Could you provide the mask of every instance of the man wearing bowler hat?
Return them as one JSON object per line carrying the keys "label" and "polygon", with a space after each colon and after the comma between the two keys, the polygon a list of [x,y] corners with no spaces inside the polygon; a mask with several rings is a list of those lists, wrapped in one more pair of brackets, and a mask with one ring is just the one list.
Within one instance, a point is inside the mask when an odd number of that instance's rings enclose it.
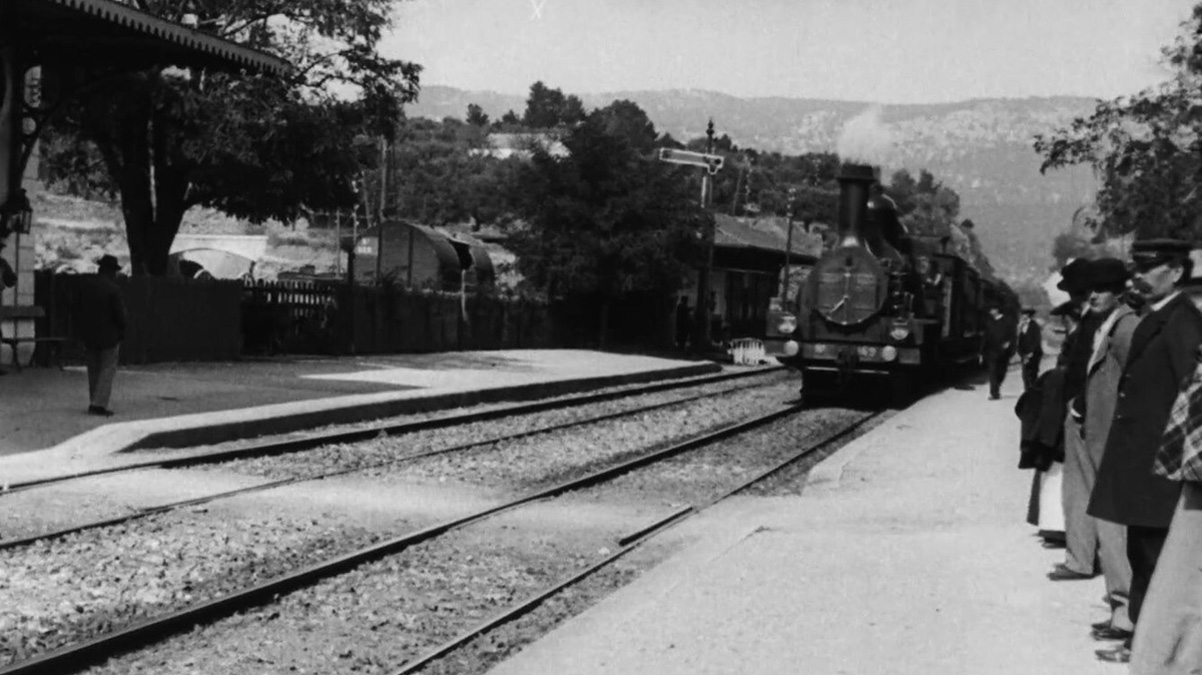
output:
{"label": "man wearing bowler hat", "polygon": [[1031,389],[1036,383],[1043,354],[1042,343],[1042,329],[1039,323],[1034,319],[1035,309],[1030,307],[1024,307],[1021,312],[1018,328],[1017,349],[1022,365],[1022,377],[1024,385],[1024,391]]}
{"label": "man wearing bowler hat", "polygon": [[[1190,245],[1180,240],[1154,239],[1134,242],[1132,252],[1134,268],[1133,287],[1144,297],[1147,311],[1132,334],[1126,362],[1120,376],[1115,411],[1088,509],[1091,516],[1127,527],[1127,557],[1132,571],[1128,610],[1131,621],[1139,632],[1140,612],[1181,491],[1180,484],[1154,474],[1152,468],[1174,402],[1186,377],[1194,372],[1196,350],[1202,342],[1202,314],[1178,287],[1191,276]],[[1116,648],[1097,652],[1100,660],[1126,663],[1130,658],[1130,638]]]}
{"label": "man wearing bowler hat", "polygon": [[110,417],[114,413],[108,408],[113,382],[117,369],[119,350],[126,328],[126,312],[121,291],[116,282],[116,275],[121,266],[114,256],[106,254],[97,261],[98,272],[95,278],[83,286],[80,308],[80,337],[86,348],[90,403],[88,414]]}
{"label": "man wearing bowler hat", "polygon": [[1063,498],[1066,526],[1066,559],[1057,579],[1088,578],[1094,576],[1096,560],[1105,578],[1111,614],[1106,620],[1094,625],[1094,638],[1123,640],[1131,636],[1133,627],[1127,610],[1131,573],[1126,550],[1126,531],[1123,526],[1093,518],[1086,512],[1103,456],[1117,400],[1119,381],[1128,355],[1131,339],[1139,320],[1132,309],[1123,301],[1129,276],[1126,264],[1114,258],[1102,258],[1091,263],[1087,280],[1090,312],[1103,320],[1092,341],[1084,389],[1073,401],[1070,410],[1074,424],[1066,426],[1066,433],[1076,429],[1080,438],[1065,441]]}

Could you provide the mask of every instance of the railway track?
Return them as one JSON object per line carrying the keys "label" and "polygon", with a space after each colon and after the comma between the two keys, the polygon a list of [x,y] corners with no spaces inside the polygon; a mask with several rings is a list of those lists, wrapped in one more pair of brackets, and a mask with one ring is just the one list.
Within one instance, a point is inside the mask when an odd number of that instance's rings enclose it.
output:
{"label": "railway track", "polygon": [[[505,434],[428,451],[409,454],[378,462],[270,481],[262,484],[219,492],[199,497],[139,509],[125,515],[98,520],[29,536],[0,540],[0,551],[35,544],[94,529],[118,525],[155,515],[165,514],[176,510],[204,505],[222,499],[309,482],[400,465],[438,456],[449,455],[487,446],[554,432],[642,414],[730,393],[757,386],[749,385],[713,392],[707,392],[672,400],[615,412],[592,416],[565,422],[541,426],[515,433]],[[261,452],[251,456],[279,454],[281,452]],[[300,452],[289,441],[290,452]],[[42,483],[38,486],[48,486],[54,483]],[[203,463],[215,463],[222,460],[214,460]]]}
{"label": "railway track", "polygon": [[770,366],[761,369],[652,383],[618,390],[576,395],[548,400],[502,406],[485,410],[440,416],[416,421],[375,423],[348,429],[344,428],[315,433],[300,438],[276,439],[253,443],[236,448],[180,457],[162,458],[38,479],[6,483],[0,491],[0,497],[42,487],[85,478],[150,469],[171,469],[218,463],[236,459],[276,455],[302,451],[333,444],[357,442],[377,438],[383,435],[398,435],[575,407],[674,390],[765,376],[786,371],[784,366]]}
{"label": "railway track", "polygon": [[[87,663],[158,640],[197,624],[205,623],[339,574],[366,562],[384,557],[466,526],[531,503],[603,483],[635,470],[749,431],[796,412],[796,406],[783,406],[766,414],[655,450],[573,479],[525,494],[509,501],[462,517],[449,520],[278,577],[267,582],[232,593],[74,645],[67,647],[0,669],[0,675],[69,672]],[[402,672],[410,672],[483,631],[519,616],[560,590],[580,581],[630,552],[654,535],[736,493],[806,456],[841,439],[872,419],[870,415],[788,457],[749,480],[744,481],[714,498],[673,512],[619,541],[620,549],[604,560],[497,616],[407,666]]]}

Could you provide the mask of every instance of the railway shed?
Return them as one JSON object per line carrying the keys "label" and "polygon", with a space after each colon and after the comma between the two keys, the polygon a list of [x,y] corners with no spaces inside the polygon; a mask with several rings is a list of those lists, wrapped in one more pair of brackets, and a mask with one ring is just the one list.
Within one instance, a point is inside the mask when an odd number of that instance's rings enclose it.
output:
{"label": "railway shed", "polygon": [[398,285],[413,288],[431,288],[448,291],[468,290],[491,286],[495,281],[495,270],[490,256],[482,243],[462,234],[451,235],[423,225],[403,220],[391,220],[360,233],[354,247],[353,275],[356,281],[370,283],[390,281]]}

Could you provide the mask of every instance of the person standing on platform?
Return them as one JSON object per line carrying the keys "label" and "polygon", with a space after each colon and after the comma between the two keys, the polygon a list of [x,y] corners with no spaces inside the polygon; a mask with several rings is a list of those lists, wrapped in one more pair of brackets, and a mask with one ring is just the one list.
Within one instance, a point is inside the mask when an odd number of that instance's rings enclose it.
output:
{"label": "person standing on platform", "polygon": [[[1202,342],[1202,314],[1178,287],[1190,277],[1189,244],[1179,240],[1159,239],[1134,242],[1132,249],[1135,269],[1133,286],[1146,299],[1147,311],[1133,332],[1124,369],[1120,378],[1114,416],[1087,513],[1097,518],[1127,527],[1127,556],[1132,570],[1128,612],[1137,634],[1141,631],[1141,609],[1182,490],[1180,484],[1153,473],[1152,468],[1174,404],[1186,378],[1194,372],[1196,350]],[[1115,648],[1096,652],[1102,661],[1124,663],[1130,660],[1131,639]]]}
{"label": "person standing on platform", "polygon": [[1021,316],[1018,326],[1017,351],[1022,364],[1022,377],[1024,385],[1024,391],[1031,389],[1037,381],[1043,353],[1042,342],[1042,326],[1034,319],[1035,309],[1027,307],[1022,309]]}
{"label": "person standing on platform", "polygon": [[1133,626],[1128,615],[1128,601],[1131,572],[1126,550],[1126,529],[1120,525],[1095,519],[1086,512],[1106,446],[1117,400],[1119,382],[1138,320],[1134,312],[1123,300],[1129,275],[1125,263],[1112,257],[1092,261],[1088,278],[1090,312],[1103,321],[1093,336],[1091,354],[1087,362],[1085,388],[1073,402],[1071,413],[1078,426],[1083,443],[1066,443],[1063,486],[1063,504],[1066,521],[1066,559],[1054,579],[1090,578],[1093,574],[1078,574],[1075,570],[1086,568],[1092,573],[1096,559],[1105,578],[1111,617],[1092,626],[1095,639],[1126,639],[1131,637]]}
{"label": "person standing on platform", "polygon": [[1013,326],[998,306],[991,306],[988,311],[988,316],[986,320],[984,346],[984,362],[989,375],[990,400],[1000,400],[1000,386],[1004,380],[1014,344]]}
{"label": "person standing on platform", "polygon": [[675,338],[678,349],[685,350],[688,345],[690,334],[692,331],[692,313],[689,306],[687,297],[681,296],[675,311]]}
{"label": "person standing on platform", "polygon": [[98,261],[98,272],[94,279],[83,286],[81,299],[80,336],[87,352],[87,367],[90,403],[88,413],[93,415],[110,416],[114,413],[108,407],[118,363],[119,347],[124,338],[126,327],[126,312],[121,291],[116,282],[116,275],[121,266],[113,255],[104,255]]}
{"label": "person standing on platform", "polygon": [[[0,257],[0,292],[16,286],[18,277],[9,263],[4,258]],[[0,254],[6,246],[6,241],[0,239]],[[3,338],[3,327],[0,323],[0,338]],[[5,370],[0,369],[0,375],[6,374]],[[13,359],[15,363],[17,356],[14,352]]]}
{"label": "person standing on platform", "polygon": [[1202,477],[1202,348],[1196,356],[1195,370],[1187,389],[1178,396],[1170,416],[1170,421],[1153,466],[1153,473],[1182,484],[1182,490],[1161,554],[1147,592],[1138,630],[1132,647],[1130,672],[1134,675],[1164,675],[1202,672],[1202,564]]}

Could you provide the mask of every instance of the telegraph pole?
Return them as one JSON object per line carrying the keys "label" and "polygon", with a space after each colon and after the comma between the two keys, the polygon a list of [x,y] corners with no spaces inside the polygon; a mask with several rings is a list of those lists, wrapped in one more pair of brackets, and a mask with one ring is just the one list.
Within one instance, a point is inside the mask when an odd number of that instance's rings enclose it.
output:
{"label": "telegraph pole", "polygon": [[788,191],[789,199],[786,224],[787,230],[785,252],[785,264],[783,280],[782,296],[782,309],[787,308],[792,277],[791,276],[791,254],[793,234],[793,221],[796,189],[791,187]]}
{"label": "telegraph pole", "polygon": [[[702,175],[701,202],[702,211],[707,214],[705,225],[703,263],[698,275],[697,310],[697,317],[700,324],[695,334],[697,338],[695,348],[708,350],[711,343],[711,313],[710,308],[711,286],[715,233],[715,225],[712,215],[707,213],[711,186],[711,175],[708,171]],[[707,154],[713,155],[714,124],[712,118],[708,122],[706,133],[707,137]]]}

